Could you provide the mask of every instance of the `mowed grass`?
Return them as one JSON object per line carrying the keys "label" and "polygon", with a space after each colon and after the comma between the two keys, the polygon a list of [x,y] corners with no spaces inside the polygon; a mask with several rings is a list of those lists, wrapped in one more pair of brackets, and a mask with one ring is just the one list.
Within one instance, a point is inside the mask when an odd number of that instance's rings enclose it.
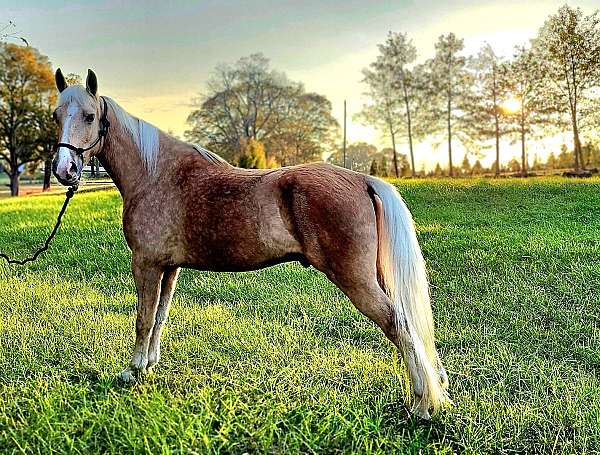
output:
{"label": "mowed grass", "polygon": [[[397,185],[414,215],[430,274],[439,350],[449,373],[454,406],[427,423],[411,418],[404,405],[402,371],[391,345],[373,324],[357,312],[343,294],[314,269],[290,263],[254,273],[222,274],[187,271],[182,274],[164,337],[161,364],[145,382],[126,388],[114,378],[129,361],[134,338],[135,294],[129,267],[130,255],[120,229],[121,200],[115,190],[76,195],[51,251],[26,268],[0,268],[0,453],[590,453],[600,452],[600,180],[572,181],[558,178],[524,180],[397,181]],[[0,249],[14,254],[28,252],[43,241],[63,200],[61,196],[40,196],[0,202]]]}

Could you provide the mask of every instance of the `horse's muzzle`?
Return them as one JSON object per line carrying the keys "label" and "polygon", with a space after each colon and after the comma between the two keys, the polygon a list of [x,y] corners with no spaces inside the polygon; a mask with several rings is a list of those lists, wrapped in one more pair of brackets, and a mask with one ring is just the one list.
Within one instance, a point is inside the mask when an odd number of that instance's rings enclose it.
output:
{"label": "horse's muzzle", "polygon": [[70,159],[68,163],[64,166],[59,169],[58,162],[56,158],[52,164],[52,171],[59,183],[65,186],[71,186],[78,182],[80,179],[82,168],[84,166],[79,166],[75,159]]}

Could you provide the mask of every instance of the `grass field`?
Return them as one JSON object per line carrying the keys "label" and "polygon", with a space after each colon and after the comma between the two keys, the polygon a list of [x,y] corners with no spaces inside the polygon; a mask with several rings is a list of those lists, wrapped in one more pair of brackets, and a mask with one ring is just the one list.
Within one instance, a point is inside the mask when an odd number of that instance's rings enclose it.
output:
{"label": "grass field", "polygon": [[[182,273],[163,343],[161,364],[147,382],[126,388],[114,378],[129,361],[134,335],[134,289],[129,270],[129,255],[120,228],[120,198],[114,190],[76,195],[53,247],[39,262],[22,269],[0,268],[0,453],[454,453],[598,453],[600,449],[600,180],[572,181],[556,178],[527,180],[400,181],[397,185],[414,214],[431,278],[439,350],[449,373],[454,407],[428,422],[412,419],[403,405],[403,386],[392,346],[375,326],[356,311],[342,294],[318,272],[292,263],[248,274]],[[61,196],[40,196],[0,202],[0,250],[23,254],[42,242],[62,201]]]}

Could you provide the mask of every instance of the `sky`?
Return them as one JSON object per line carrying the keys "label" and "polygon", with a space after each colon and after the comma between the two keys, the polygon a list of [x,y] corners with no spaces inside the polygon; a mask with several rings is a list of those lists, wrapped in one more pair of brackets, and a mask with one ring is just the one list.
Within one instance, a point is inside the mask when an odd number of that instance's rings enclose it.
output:
{"label": "sky", "polygon": [[[332,102],[334,115],[342,125],[344,99],[348,106],[348,142],[365,141],[383,147],[389,143],[375,131],[352,118],[365,102],[361,70],[376,58],[377,44],[384,41],[388,31],[406,32],[417,47],[419,62],[433,56],[435,42],[439,35],[452,32],[465,39],[465,52],[475,54],[484,43],[489,42],[499,55],[510,56],[515,45],[525,44],[533,37],[548,15],[555,12],[564,1],[459,0],[387,1],[342,0],[266,1],[156,1],[152,0],[95,2],[77,0],[63,1],[0,0],[0,20],[14,20],[21,35],[50,59],[54,68],[84,76],[87,68],[92,68],[98,76],[100,92],[114,98],[131,113],[181,137],[187,128],[186,121],[193,99],[204,92],[206,81],[217,64],[233,62],[252,53],[261,52],[271,60],[272,67],[287,74],[290,79],[303,82],[307,90],[326,95]],[[430,150],[431,144],[422,144],[416,149],[418,167],[444,159],[445,150]],[[588,13],[599,7],[598,0],[580,0],[570,6],[578,6]],[[516,146],[509,152],[516,154]]]}

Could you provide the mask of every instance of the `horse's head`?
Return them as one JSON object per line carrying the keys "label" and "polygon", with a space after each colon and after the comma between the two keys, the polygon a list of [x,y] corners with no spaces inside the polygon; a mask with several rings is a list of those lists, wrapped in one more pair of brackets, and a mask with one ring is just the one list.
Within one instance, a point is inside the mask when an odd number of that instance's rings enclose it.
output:
{"label": "horse's head", "polygon": [[54,159],[52,168],[54,174],[60,183],[64,185],[73,185],[79,182],[84,164],[93,156],[101,150],[103,141],[100,134],[108,128],[101,123],[102,113],[102,104],[97,94],[98,85],[96,75],[89,69],[86,81],[86,87],[79,85],[68,86],[60,69],[57,69],[55,76],[56,84],[60,94],[53,116],[60,128],[58,149]]}

